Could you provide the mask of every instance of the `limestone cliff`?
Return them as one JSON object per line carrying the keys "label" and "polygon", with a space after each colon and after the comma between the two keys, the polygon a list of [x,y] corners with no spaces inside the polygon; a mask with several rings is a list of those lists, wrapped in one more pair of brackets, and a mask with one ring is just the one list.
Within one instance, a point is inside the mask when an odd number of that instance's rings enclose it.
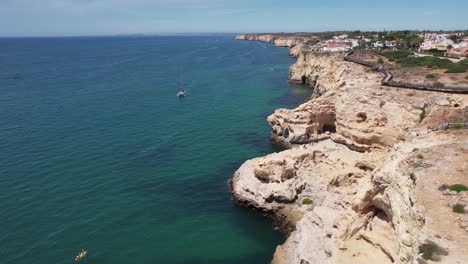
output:
{"label": "limestone cliff", "polygon": [[273,44],[278,47],[292,47],[306,43],[315,42],[317,38],[311,37],[299,36],[283,34],[244,34],[240,35],[236,35],[235,39],[240,40],[251,40],[255,41],[268,42]]}
{"label": "limestone cliff", "polygon": [[443,263],[462,263],[468,256],[468,216],[455,214],[447,204],[467,204],[468,195],[440,191],[442,184],[468,184],[468,179],[465,175],[468,157],[468,133],[467,129],[451,130],[434,130],[439,123],[449,120],[462,120],[468,118],[468,96],[380,87],[380,75],[356,64],[343,61],[342,55],[300,51],[297,63],[290,67],[290,80],[311,85],[315,88],[314,96],[307,102],[294,109],[277,109],[268,119],[274,140],[290,149],[247,161],[237,170],[232,181],[232,193],[239,202],[272,214],[281,220],[289,236],[286,242],[277,248],[272,263],[424,263],[439,259]]}
{"label": "limestone cliff", "polygon": [[296,45],[290,49],[289,55],[293,57],[297,57],[296,58],[300,56],[300,55],[306,48],[305,44],[301,43],[301,44]]}
{"label": "limestone cliff", "polygon": [[343,60],[343,54],[321,53],[310,52],[301,54],[296,64],[291,67],[289,79],[298,82],[303,82],[315,87],[315,98],[293,110],[285,109],[278,109],[268,118],[272,131],[272,136],[274,140],[286,146],[319,141],[331,137],[336,141],[344,143],[353,149],[363,151],[378,147],[391,146],[407,133],[408,129],[418,123],[426,101],[417,97],[410,98],[404,101],[390,99],[401,95],[395,94],[387,94],[379,87],[381,75],[368,69]]}

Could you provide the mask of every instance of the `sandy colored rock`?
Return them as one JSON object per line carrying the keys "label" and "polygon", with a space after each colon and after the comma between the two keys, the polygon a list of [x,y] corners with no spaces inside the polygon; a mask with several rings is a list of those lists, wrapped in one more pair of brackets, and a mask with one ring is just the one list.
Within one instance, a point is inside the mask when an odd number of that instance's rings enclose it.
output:
{"label": "sandy colored rock", "polygon": [[[468,256],[467,220],[465,216],[453,212],[450,205],[463,202],[467,195],[439,189],[442,184],[468,184],[466,174],[468,155],[468,131],[464,129],[444,130],[440,125],[449,120],[465,120],[467,115],[468,96],[447,94],[380,87],[380,74],[342,59],[343,55],[302,51],[298,48],[294,52],[299,55],[297,63],[290,67],[290,81],[303,82],[314,87],[315,91],[312,99],[294,109],[279,109],[267,118],[272,130],[272,140],[291,149],[246,161],[235,174],[232,183],[233,196],[240,202],[281,217],[289,225],[293,226],[286,242],[277,248],[272,263],[427,263],[421,256],[429,244],[434,250],[434,257],[439,258],[441,263],[462,263]],[[302,204],[305,198],[314,202],[306,205]]]}
{"label": "sandy colored rock", "polygon": [[300,36],[283,34],[242,34],[236,36],[235,39],[240,40],[248,40],[255,41],[268,42],[273,44],[278,47],[287,47],[291,48],[300,45],[308,43],[315,42],[317,38],[309,36],[308,37],[304,36]]}

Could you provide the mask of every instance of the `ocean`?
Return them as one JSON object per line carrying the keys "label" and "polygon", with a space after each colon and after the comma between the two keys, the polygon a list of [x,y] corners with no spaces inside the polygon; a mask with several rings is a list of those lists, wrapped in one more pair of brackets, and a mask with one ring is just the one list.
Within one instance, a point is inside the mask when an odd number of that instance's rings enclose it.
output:
{"label": "ocean", "polygon": [[[234,40],[232,36],[144,36],[124,37],[0,38],[0,264],[71,263],[82,248],[90,251],[82,263],[148,263],[269,263],[277,245],[284,241],[284,237],[272,228],[272,222],[254,210],[236,205],[231,199],[228,181],[243,161],[280,150],[269,142],[269,128],[265,118],[277,108],[294,107],[308,99],[311,89],[287,83],[288,69],[295,59],[288,57],[288,50],[264,43]],[[175,96],[180,78],[190,95],[180,99]]]}

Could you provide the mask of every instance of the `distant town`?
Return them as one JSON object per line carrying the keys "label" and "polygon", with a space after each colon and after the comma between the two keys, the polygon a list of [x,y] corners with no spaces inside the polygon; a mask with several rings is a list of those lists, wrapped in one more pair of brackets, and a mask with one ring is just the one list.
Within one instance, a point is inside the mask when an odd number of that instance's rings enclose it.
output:
{"label": "distant town", "polygon": [[[391,31],[373,32],[351,31],[296,33],[274,33],[244,34],[236,36],[236,39],[245,40],[255,40],[273,43],[276,47],[291,47],[289,54],[294,57],[300,57],[308,53],[344,53],[343,59],[366,66],[383,73],[385,77],[382,81],[382,85],[389,85],[414,89],[449,90],[453,92],[459,91],[466,92],[468,88],[468,58],[468,30],[450,31]],[[293,80],[297,82],[304,82],[304,80]]]}
{"label": "distant town", "polygon": [[[345,32],[304,33],[297,33],[291,34],[300,37],[309,37],[312,39],[307,44],[310,50],[322,51],[339,52],[349,51],[353,49],[366,50],[411,50],[420,53],[457,58],[468,57],[468,31],[464,30],[462,31],[442,31],[438,32],[418,31],[405,31],[363,32],[359,31]],[[289,33],[281,33],[287,35]]]}

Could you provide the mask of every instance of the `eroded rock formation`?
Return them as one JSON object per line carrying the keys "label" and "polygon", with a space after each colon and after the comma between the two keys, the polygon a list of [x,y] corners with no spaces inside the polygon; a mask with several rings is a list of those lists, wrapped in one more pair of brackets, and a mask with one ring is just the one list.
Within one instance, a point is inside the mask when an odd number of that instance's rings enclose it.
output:
{"label": "eroded rock formation", "polygon": [[365,151],[373,148],[393,146],[409,129],[418,123],[426,103],[424,99],[413,97],[406,100],[393,100],[399,96],[395,91],[388,93],[380,87],[380,74],[342,59],[342,54],[308,52],[300,55],[298,62],[291,67],[290,74],[290,80],[302,80],[316,88],[315,99],[307,102],[292,110],[286,109],[278,109],[268,118],[272,131],[272,138],[283,145],[287,146],[319,141],[331,137],[337,142],[341,142],[358,151]]}
{"label": "eroded rock formation", "polygon": [[453,213],[447,203],[456,198],[459,203],[464,195],[450,197],[438,189],[441,184],[468,184],[468,179],[465,175],[468,157],[468,130],[435,130],[430,129],[447,120],[462,120],[468,117],[468,96],[388,88],[380,86],[380,75],[365,68],[342,60],[342,55],[299,51],[298,62],[291,67],[290,79],[316,87],[313,98],[295,109],[277,109],[268,119],[274,140],[291,149],[246,161],[236,172],[232,181],[232,191],[235,198],[242,203],[272,214],[283,221],[289,236],[286,242],[278,247],[272,263],[425,263],[431,259],[438,259],[445,263],[462,263],[468,257],[468,233],[465,229],[464,215]]}
{"label": "eroded rock formation", "polygon": [[238,35],[236,37],[237,40],[251,40],[255,41],[268,42],[273,44],[278,47],[288,47],[290,48],[299,45],[307,43],[312,43],[316,41],[316,38],[309,36],[310,37],[292,35],[282,34],[244,34]]}

